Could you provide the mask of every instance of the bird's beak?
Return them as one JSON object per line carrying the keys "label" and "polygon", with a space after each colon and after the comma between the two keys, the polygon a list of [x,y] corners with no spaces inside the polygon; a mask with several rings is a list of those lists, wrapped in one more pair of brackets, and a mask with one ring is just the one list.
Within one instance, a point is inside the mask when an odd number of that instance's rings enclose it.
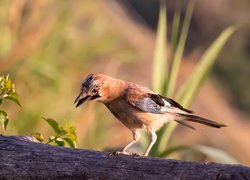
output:
{"label": "bird's beak", "polygon": [[82,91],[81,92],[77,97],[74,102],[75,105],[76,103],[76,107],[80,106],[82,104],[91,97],[91,96],[86,93],[87,92]]}

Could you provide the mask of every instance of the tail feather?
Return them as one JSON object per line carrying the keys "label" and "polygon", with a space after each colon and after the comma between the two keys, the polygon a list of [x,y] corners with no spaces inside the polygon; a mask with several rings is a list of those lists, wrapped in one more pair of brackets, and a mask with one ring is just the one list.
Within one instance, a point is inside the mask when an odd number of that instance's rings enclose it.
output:
{"label": "tail feather", "polygon": [[202,118],[202,117],[190,114],[178,114],[181,118],[176,121],[180,123],[180,121],[189,121],[202,124],[212,127],[217,128],[226,127],[226,125],[218,123],[214,121],[204,118]]}
{"label": "tail feather", "polygon": [[178,120],[174,120],[180,124],[185,126],[191,129],[196,130],[193,126],[190,125],[185,123],[185,122]]}

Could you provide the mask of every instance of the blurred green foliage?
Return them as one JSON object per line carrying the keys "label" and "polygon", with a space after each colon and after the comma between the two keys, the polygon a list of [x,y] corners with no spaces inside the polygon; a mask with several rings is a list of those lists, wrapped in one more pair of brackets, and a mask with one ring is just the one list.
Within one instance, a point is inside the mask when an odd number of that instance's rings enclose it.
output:
{"label": "blurred green foliage", "polygon": [[[77,140],[76,129],[75,127],[70,125],[68,120],[65,123],[65,127],[62,127],[58,122],[53,119],[47,118],[43,118],[53,129],[55,133],[55,135],[54,136],[50,136],[48,142],[46,142],[47,144],[51,143],[56,145],[59,146],[65,146],[65,141],[70,147],[75,148],[77,147],[76,142]],[[5,75],[7,76],[0,76],[0,106],[5,100],[9,100],[15,103],[21,107],[21,105],[17,97],[17,93],[15,91],[15,87],[10,78],[9,75]],[[5,136],[7,134],[6,129],[9,122],[9,119],[7,113],[3,110],[0,109],[0,122],[2,125]],[[40,133],[33,133],[33,137],[35,137],[38,141],[43,142],[43,135]]]}
{"label": "blurred green foliage", "polygon": [[[71,119],[76,122],[77,132],[80,140],[78,144],[81,147],[95,148],[100,150],[106,145],[108,134],[106,129],[112,122],[107,120],[113,116],[104,116],[105,111],[103,107],[97,106],[86,105],[85,108],[75,109],[73,101],[79,89],[79,83],[84,76],[91,71],[106,70],[110,69],[111,65],[116,64],[118,68],[120,63],[132,64],[137,57],[134,49],[127,43],[125,38],[121,36],[117,30],[111,27],[108,20],[104,18],[101,12],[101,7],[90,1],[30,1],[26,0],[14,1],[9,1],[5,0],[0,2],[0,30],[1,34],[0,43],[0,73],[10,72],[17,86],[23,110],[11,106],[7,103],[3,106],[8,110],[8,114],[12,120],[9,124],[9,133],[22,135],[38,132],[46,136],[44,139],[49,138],[49,134],[53,133],[41,119],[42,116],[52,116],[56,119]],[[116,67],[112,67],[112,72],[116,72]],[[105,117],[101,119],[98,117]]]}
{"label": "blurred green foliage", "polygon": [[[237,107],[240,110],[244,112],[248,115],[250,114],[250,85],[249,81],[250,69],[249,71],[250,63],[250,44],[249,40],[250,34],[244,36],[246,33],[247,28],[243,29],[232,38],[234,40],[229,42],[225,48],[225,51],[223,51],[219,61],[218,61],[217,65],[214,70],[214,77],[216,77],[218,84],[221,84],[221,88],[228,98],[233,106]],[[248,33],[250,32],[248,29]]]}

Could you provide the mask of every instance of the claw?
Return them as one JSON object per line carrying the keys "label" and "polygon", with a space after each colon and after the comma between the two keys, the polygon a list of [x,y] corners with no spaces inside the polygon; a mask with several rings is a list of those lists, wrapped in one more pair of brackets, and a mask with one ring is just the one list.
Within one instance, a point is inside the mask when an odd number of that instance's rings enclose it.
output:
{"label": "claw", "polygon": [[144,156],[142,154],[138,153],[130,153],[131,156]]}
{"label": "claw", "polygon": [[137,156],[143,156],[141,154],[132,152],[120,151],[117,151],[110,153],[109,156],[113,156],[122,155]]}

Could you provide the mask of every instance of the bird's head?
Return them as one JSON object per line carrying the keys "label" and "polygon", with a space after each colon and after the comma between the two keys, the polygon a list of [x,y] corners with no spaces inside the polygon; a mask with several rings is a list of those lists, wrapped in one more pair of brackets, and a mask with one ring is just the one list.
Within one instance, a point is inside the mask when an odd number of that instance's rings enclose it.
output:
{"label": "bird's head", "polygon": [[94,74],[90,74],[82,81],[81,86],[80,94],[77,97],[74,102],[76,105],[76,107],[80,106],[82,104],[86,101],[96,101],[105,103],[106,101],[110,100],[112,94],[113,95],[115,94],[109,92],[114,88],[112,88],[115,83],[116,85],[117,80],[106,75],[97,73],[92,73]]}

